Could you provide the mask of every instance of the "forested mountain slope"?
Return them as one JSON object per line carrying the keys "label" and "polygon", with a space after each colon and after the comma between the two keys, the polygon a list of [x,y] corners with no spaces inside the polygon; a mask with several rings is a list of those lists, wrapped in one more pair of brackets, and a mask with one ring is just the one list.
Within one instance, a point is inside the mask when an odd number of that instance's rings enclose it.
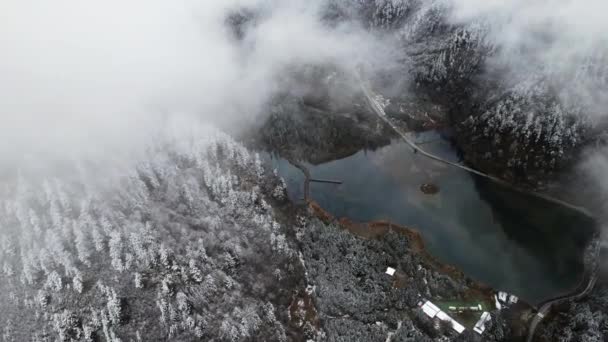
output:
{"label": "forested mountain slope", "polygon": [[94,162],[66,163],[55,174],[17,173],[2,184],[0,255],[3,273],[0,280],[2,311],[0,319],[4,341],[84,340],[132,341],[212,339],[237,340],[249,338],[268,340],[287,340],[286,311],[294,288],[303,286],[303,269],[293,245],[286,237],[286,227],[277,222],[269,201],[285,200],[281,181],[264,170],[258,157],[216,129],[202,128],[190,136],[161,140],[136,162],[130,161],[118,166],[98,165]]}
{"label": "forested mountain slope", "polygon": [[[426,94],[447,108],[450,121],[457,131],[457,141],[469,164],[511,180],[535,182],[540,174],[548,174],[569,164],[583,145],[598,139],[598,133],[602,129],[605,97],[601,94],[608,89],[608,69],[606,65],[606,48],[592,37],[579,37],[572,33],[573,37],[554,28],[555,19],[548,14],[543,26],[535,27],[538,31],[525,38],[517,36],[511,41],[503,37],[502,31],[524,30],[516,19],[497,20],[492,14],[459,21],[455,14],[463,1],[434,0],[430,1],[408,0],[331,0],[329,20],[357,17],[371,29],[397,35],[402,51],[402,62],[408,72],[400,77],[410,80],[410,91]],[[572,43],[566,39],[578,40],[586,43]],[[522,7],[520,15],[524,15],[527,9]],[[396,95],[392,101],[400,101]]]}

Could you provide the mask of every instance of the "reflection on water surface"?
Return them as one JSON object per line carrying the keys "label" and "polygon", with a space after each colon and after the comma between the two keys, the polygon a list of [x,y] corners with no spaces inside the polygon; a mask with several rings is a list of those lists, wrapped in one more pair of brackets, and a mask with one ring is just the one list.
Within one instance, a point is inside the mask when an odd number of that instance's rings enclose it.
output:
{"label": "reflection on water surface", "polygon": [[[405,143],[397,142],[373,152],[361,151],[350,157],[315,166],[307,164],[313,178],[340,180],[342,185],[311,183],[311,197],[327,210],[338,217],[348,217],[357,221],[386,220],[415,228],[423,234],[429,251],[441,260],[457,266],[469,276],[490,286],[516,294],[533,304],[574,288],[582,273],[581,253],[591,235],[594,223],[576,213],[553,204],[504,189],[481,179],[475,179],[465,171],[432,161],[412,152]],[[272,163],[287,183],[290,196],[296,200],[301,199],[303,175],[285,160],[273,158]],[[424,144],[424,148],[447,159],[457,159],[450,145],[433,132],[420,134],[418,139],[432,142]],[[424,183],[438,186],[438,192],[426,194],[420,189]]]}

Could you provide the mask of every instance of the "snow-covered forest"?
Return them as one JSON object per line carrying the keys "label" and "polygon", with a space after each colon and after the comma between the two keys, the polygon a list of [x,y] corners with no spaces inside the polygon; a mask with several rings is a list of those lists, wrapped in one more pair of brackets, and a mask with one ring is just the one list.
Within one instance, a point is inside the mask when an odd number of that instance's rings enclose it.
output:
{"label": "snow-covered forest", "polygon": [[[605,92],[608,88],[608,69],[605,62],[608,51],[603,43],[606,34],[592,31],[604,25],[593,17],[587,26],[581,24],[581,13],[602,5],[594,1],[587,6],[577,6],[567,1],[552,1],[554,7],[550,8],[520,1],[490,3],[471,0],[436,0],[430,1],[408,0],[382,0],[372,1],[350,0],[333,0],[332,6],[335,17],[360,18],[371,28],[395,35],[402,50],[400,57],[406,67],[413,92],[431,93],[434,100],[445,105],[452,123],[458,130],[458,141],[468,161],[479,168],[485,169],[511,179],[526,180],[523,174],[546,173],[564,166],[574,159],[579,148],[591,141],[601,139],[597,133],[605,126]],[[559,28],[560,23],[571,28],[567,33]]]}
{"label": "snow-covered forest", "polygon": [[3,267],[0,281],[1,325],[3,341],[80,341],[134,341],[210,339],[237,340],[252,338],[264,340],[286,340],[285,309],[277,312],[275,306],[289,302],[292,288],[301,281],[302,269],[297,254],[286,238],[286,228],[277,222],[269,201],[285,201],[283,184],[263,168],[259,157],[217,130],[207,127],[194,130],[192,134],[159,139],[138,161],[129,162],[108,171],[106,166],[90,162],[67,163],[58,167],[58,175],[46,174],[41,176],[18,170],[2,182],[0,263]]}

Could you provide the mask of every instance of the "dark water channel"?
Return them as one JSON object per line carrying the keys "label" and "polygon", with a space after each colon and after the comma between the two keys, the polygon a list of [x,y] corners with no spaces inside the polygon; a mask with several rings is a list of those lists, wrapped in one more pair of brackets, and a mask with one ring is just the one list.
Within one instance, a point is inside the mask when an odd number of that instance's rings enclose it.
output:
{"label": "dark water channel", "polygon": [[[571,290],[579,281],[583,271],[582,252],[593,232],[595,222],[572,211],[544,201],[514,192],[473,176],[462,170],[432,161],[414,152],[400,141],[374,151],[361,151],[349,157],[315,166],[307,164],[313,178],[329,179],[343,181],[341,185],[311,183],[311,197],[336,217],[348,217],[357,221],[387,220],[419,230],[424,237],[429,251],[440,260],[458,267],[469,276],[490,286],[516,294],[531,303],[536,303]],[[303,174],[284,159],[273,159],[272,163],[287,183],[290,196],[296,201],[303,198]],[[457,160],[454,149],[435,132],[427,132],[416,136],[424,148],[448,159]],[[432,183],[440,187],[437,194],[425,194],[419,189],[423,183]]]}

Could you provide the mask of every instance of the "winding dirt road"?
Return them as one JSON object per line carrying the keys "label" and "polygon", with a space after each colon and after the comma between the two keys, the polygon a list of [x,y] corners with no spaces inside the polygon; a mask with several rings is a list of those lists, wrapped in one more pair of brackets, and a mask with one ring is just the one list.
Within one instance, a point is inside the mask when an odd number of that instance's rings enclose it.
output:
{"label": "winding dirt road", "polygon": [[[598,269],[599,263],[595,263],[596,265],[586,273],[580,285],[573,291],[568,294],[554,298],[542,303],[532,321],[528,330],[527,342],[532,342],[537,327],[550,311],[553,306],[570,301],[578,300],[589,294],[596,284],[598,276]],[[599,253],[599,247],[596,253]]]}

